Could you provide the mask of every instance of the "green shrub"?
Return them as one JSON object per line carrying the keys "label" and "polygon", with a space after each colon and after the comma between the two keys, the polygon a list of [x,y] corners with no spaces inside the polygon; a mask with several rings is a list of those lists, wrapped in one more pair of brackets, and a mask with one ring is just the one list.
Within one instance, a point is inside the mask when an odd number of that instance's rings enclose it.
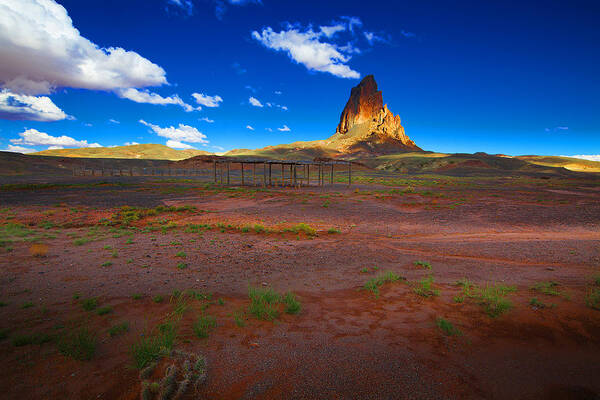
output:
{"label": "green shrub", "polygon": [[398,275],[391,271],[388,271],[368,280],[364,285],[364,289],[371,291],[377,298],[380,292],[379,287],[386,283],[389,283],[404,279]]}
{"label": "green shrub", "polygon": [[206,315],[208,316],[200,316],[193,326],[193,329],[196,335],[200,338],[206,338],[209,336],[209,332],[216,327],[216,318],[213,316]]}
{"label": "green shrub", "polygon": [[276,319],[279,315],[276,305],[280,302],[281,296],[272,289],[270,288],[255,288],[249,287],[249,295],[251,302],[248,312],[256,317],[256,318],[270,321]]}
{"label": "green shrub", "polygon": [[121,322],[109,328],[108,332],[111,337],[114,337],[129,331],[129,323],[127,322]]}
{"label": "green shrub", "polygon": [[170,354],[176,338],[176,327],[175,322],[169,321],[159,325],[154,332],[149,333],[140,339],[131,346],[130,352],[133,359],[133,364],[136,368],[141,369],[145,367],[150,363],[166,355]]}
{"label": "green shrub", "polygon": [[285,305],[285,312],[289,314],[297,314],[299,313],[301,309],[301,305],[299,301],[297,299],[294,293],[290,292],[287,292],[283,298],[283,301]]}
{"label": "green shrub", "polygon": [[105,306],[97,309],[96,312],[99,315],[105,315],[111,313],[113,310],[114,309],[110,306]]}
{"label": "green shrub", "polygon": [[434,279],[432,275],[424,278],[418,282],[416,287],[413,289],[415,293],[419,295],[424,297],[428,297],[439,296],[439,290],[433,288]]}
{"label": "green shrub", "polygon": [[96,335],[86,327],[78,328],[66,332],[61,335],[58,342],[58,348],[61,353],[74,359],[83,361],[92,359],[96,350]]}
{"label": "green shrub", "polygon": [[82,301],[82,306],[84,310],[89,311],[95,310],[98,304],[97,298],[87,298]]}
{"label": "green shrub", "polygon": [[594,288],[596,289],[589,289],[589,290],[586,296],[586,302],[587,306],[591,308],[596,310],[600,310],[600,289]]}
{"label": "green shrub", "polygon": [[432,268],[430,263],[429,262],[421,261],[415,261],[413,265],[423,267],[427,269],[431,269]]}
{"label": "green shrub", "polygon": [[462,332],[457,328],[453,326],[453,324],[446,320],[442,318],[437,318],[436,320],[436,324],[440,330],[449,336],[462,335]]}
{"label": "green shrub", "polygon": [[32,333],[34,334],[17,335],[12,338],[12,344],[17,347],[34,344],[38,344],[38,345],[52,341],[52,336],[44,333]]}

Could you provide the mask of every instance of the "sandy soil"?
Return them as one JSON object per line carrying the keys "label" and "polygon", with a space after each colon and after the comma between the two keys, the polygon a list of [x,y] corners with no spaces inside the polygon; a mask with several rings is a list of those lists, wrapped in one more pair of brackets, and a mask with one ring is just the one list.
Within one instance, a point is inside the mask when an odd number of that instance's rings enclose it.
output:
{"label": "sandy soil", "polygon": [[[260,190],[211,188],[190,181],[131,179],[124,184],[80,185],[39,188],[11,188],[0,191],[0,224],[22,224],[33,232],[0,247],[0,325],[7,337],[0,342],[0,360],[5,367],[0,379],[0,399],[139,399],[140,379],[132,366],[130,347],[174,309],[169,297],[176,290],[194,289],[224,300],[224,305],[193,300],[179,322],[176,348],[205,355],[209,366],[206,382],[188,393],[188,398],[233,399],[411,398],[418,399],[595,399],[600,397],[600,312],[586,306],[586,296],[600,270],[600,195],[597,182],[534,179],[420,178],[391,185],[364,184],[318,188]],[[98,343],[94,359],[80,362],[61,354],[54,341],[15,347],[13,338],[31,332],[59,334],[61,327],[84,324],[97,333]],[[298,315],[283,314],[276,322],[261,321],[246,313],[245,327],[236,326],[232,315],[249,307],[248,285],[295,292],[303,307]],[[475,300],[454,301],[462,292],[456,281],[466,277],[476,285],[497,284],[516,286],[516,292],[506,295],[514,307],[496,318],[489,317]],[[193,206],[197,209],[145,217],[130,224],[139,229],[130,232],[100,225],[125,206],[150,207],[161,206]],[[407,279],[381,286],[379,297],[362,288],[367,280],[389,270]],[[191,326],[201,313],[216,316],[217,326],[205,340],[195,336]],[[424,298],[413,292],[418,281],[432,274],[439,296]],[[100,306],[110,305],[114,311],[102,316],[82,310],[81,299],[97,296]],[[534,292],[530,287],[542,281],[558,282],[559,297]],[[448,336],[435,325],[437,317],[450,321],[463,335]],[[282,231],[300,222],[316,228],[317,236]],[[121,321],[129,322],[129,332],[111,338],[106,330]],[[223,224],[199,234],[184,231],[185,224]],[[238,226],[261,224],[275,232],[267,233],[243,232]],[[177,228],[144,232],[150,223],[164,226],[167,220]],[[529,304],[532,297],[554,307],[540,308]],[[429,262],[432,270],[413,264],[418,260]],[[87,237],[92,241],[76,246],[74,240]],[[166,297],[161,304],[151,300],[156,294]]]}

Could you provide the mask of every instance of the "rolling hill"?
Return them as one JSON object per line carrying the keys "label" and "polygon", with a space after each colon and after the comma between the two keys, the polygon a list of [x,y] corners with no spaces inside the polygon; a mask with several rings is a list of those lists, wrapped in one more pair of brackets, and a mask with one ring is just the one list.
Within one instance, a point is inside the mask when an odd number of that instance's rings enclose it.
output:
{"label": "rolling hill", "polygon": [[62,149],[46,150],[32,154],[38,155],[64,157],[87,158],[108,158],[131,159],[144,159],[167,160],[176,161],[200,155],[208,155],[213,153],[200,150],[176,150],[161,144],[140,144],[136,145],[109,147],[87,148]]}

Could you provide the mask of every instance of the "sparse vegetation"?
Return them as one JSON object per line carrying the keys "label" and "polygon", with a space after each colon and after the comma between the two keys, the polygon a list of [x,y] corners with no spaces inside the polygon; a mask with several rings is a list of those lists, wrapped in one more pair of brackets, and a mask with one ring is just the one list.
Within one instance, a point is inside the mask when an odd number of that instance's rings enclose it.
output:
{"label": "sparse vegetation", "polygon": [[156,295],[152,298],[153,302],[158,303],[162,303],[164,299],[165,298],[161,295]]}
{"label": "sparse vegetation", "polygon": [[439,290],[433,288],[434,278],[431,274],[430,276],[422,278],[413,289],[415,293],[423,297],[430,297],[439,296]]}
{"label": "sparse vegetation", "polygon": [[283,300],[283,301],[285,305],[285,312],[289,314],[297,314],[299,313],[301,309],[301,305],[299,301],[297,299],[294,293],[290,292],[289,292],[284,295]]}
{"label": "sparse vegetation", "polygon": [[45,333],[33,333],[31,334],[25,334],[17,335],[12,338],[12,343],[15,347],[19,347],[27,345],[35,344],[40,345],[52,341],[53,337]]}
{"label": "sparse vegetation", "polygon": [[439,329],[444,333],[449,336],[459,336],[463,333],[450,322],[443,318],[437,318],[436,320],[436,324]]}
{"label": "sparse vegetation", "polygon": [[112,262],[108,261],[105,262],[100,265],[103,267],[108,267],[112,265]]}
{"label": "sparse vegetation", "polygon": [[554,296],[558,296],[562,293],[555,289],[555,288],[560,285],[556,282],[552,281],[547,281],[549,282],[540,282],[534,285],[531,289],[537,292],[547,295]]}
{"label": "sparse vegetation", "polygon": [[416,266],[425,268],[431,270],[431,264],[429,262],[421,261],[415,261],[414,264]]}
{"label": "sparse vegetation", "polygon": [[388,271],[368,280],[364,285],[364,289],[370,291],[377,297],[378,297],[380,293],[379,288],[386,283],[391,283],[406,278],[403,278],[391,271]]}
{"label": "sparse vegetation", "polygon": [[170,353],[175,342],[176,336],[176,323],[172,319],[157,326],[155,330],[146,334],[131,346],[130,352],[133,359],[133,364],[136,368],[141,369],[145,367],[149,364]]}
{"label": "sparse vegetation", "polygon": [[97,309],[96,312],[99,315],[105,315],[111,313],[112,313],[113,309],[111,306],[104,306]]}
{"label": "sparse vegetation", "polygon": [[110,328],[109,327],[108,333],[110,337],[114,337],[122,334],[129,331],[129,323],[125,321],[114,325]]}
{"label": "sparse vegetation", "polygon": [[216,318],[213,316],[207,315],[205,316],[200,316],[193,326],[194,333],[200,338],[208,338],[210,331],[216,327]]}
{"label": "sparse vegetation", "polygon": [[251,302],[251,303],[248,309],[249,313],[255,316],[256,318],[270,321],[278,318],[279,312],[276,306],[281,300],[281,296],[272,289],[270,288],[256,288],[250,287],[248,292]]}
{"label": "sparse vegetation", "polygon": [[508,294],[516,291],[516,287],[499,284],[497,285],[490,285],[488,284],[484,287],[479,287],[475,285],[467,279],[465,278],[457,282],[458,286],[462,286],[464,298],[473,298],[477,303],[483,307],[487,315],[493,318],[497,317],[509,310],[513,307],[511,301],[505,297]]}
{"label": "sparse vegetation", "polygon": [[59,351],[63,354],[77,360],[84,361],[92,359],[95,353],[97,339],[95,333],[91,332],[86,326],[65,331],[59,338],[58,343]]}
{"label": "sparse vegetation", "polygon": [[177,266],[178,269],[182,270],[187,268],[189,266],[185,263],[178,263]]}
{"label": "sparse vegetation", "polygon": [[175,256],[178,257],[182,258],[186,258],[187,256],[185,252],[183,251],[179,251],[181,252],[177,252]]}
{"label": "sparse vegetation", "polygon": [[591,308],[596,310],[600,310],[600,289],[596,288],[591,288],[586,295],[586,302],[587,306]]}
{"label": "sparse vegetation", "polygon": [[91,311],[97,308],[98,302],[97,298],[87,298],[82,301],[82,305],[83,309],[87,311]]}

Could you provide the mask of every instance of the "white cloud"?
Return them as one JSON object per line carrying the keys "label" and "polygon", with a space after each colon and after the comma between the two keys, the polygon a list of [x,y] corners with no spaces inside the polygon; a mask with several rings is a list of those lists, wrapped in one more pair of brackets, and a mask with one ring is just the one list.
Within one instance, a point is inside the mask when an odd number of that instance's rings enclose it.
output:
{"label": "white cloud", "polygon": [[[45,96],[33,96],[16,94],[12,93],[8,90],[0,90],[0,118],[12,120],[29,120],[46,122],[64,120],[70,117],[54,104],[50,98]],[[3,67],[0,64],[0,69]]]}
{"label": "white cloud", "polygon": [[195,149],[194,147],[188,144],[175,140],[169,140],[166,142],[166,146],[176,149]]}
{"label": "white cloud", "polygon": [[132,142],[125,142],[124,145],[126,146],[139,145],[139,143],[134,141]]}
{"label": "white cloud", "polygon": [[270,132],[273,132],[273,129],[271,128],[266,128],[264,129]]}
{"label": "white cloud", "polygon": [[126,89],[120,89],[116,91],[117,95],[122,98],[128,99],[138,103],[143,103],[161,105],[167,105],[172,104],[181,106],[187,113],[195,110],[199,110],[202,108],[200,107],[195,108],[185,102],[177,95],[167,97],[163,97],[156,93],[151,92],[147,90],[138,90],[134,88],[130,88]]}
{"label": "white cloud", "polygon": [[246,129],[253,131],[255,130],[252,126],[248,125],[247,124]]}
{"label": "white cloud", "polygon": [[54,146],[73,147],[102,147],[99,143],[88,143],[87,140],[77,140],[71,137],[65,135],[56,137],[43,132],[38,131],[35,129],[28,129],[23,132],[19,133],[20,138],[16,139],[10,139],[10,142],[17,145],[39,146],[42,145]]}
{"label": "white cloud", "polygon": [[[159,126],[147,122],[143,120],[139,120],[140,123],[147,126],[159,136],[167,138],[174,142],[181,142],[200,143],[205,144],[209,143],[206,135],[199,131],[194,127],[186,125],[180,123],[177,128],[172,126],[163,128]],[[168,145],[170,147],[174,147]]]}
{"label": "white cloud", "polygon": [[9,145],[8,144],[7,149],[3,150],[4,151],[19,153],[31,153],[37,151],[34,149],[28,148],[20,146]]}
{"label": "white cloud", "polygon": [[327,26],[320,26],[320,31],[325,37],[329,38],[333,37],[336,33],[341,32],[346,30],[346,25],[344,24],[335,24],[337,25]]}
{"label": "white cloud", "polygon": [[256,89],[249,85],[247,85],[244,87],[254,93],[256,93]]}
{"label": "white cloud", "polygon": [[249,103],[254,106],[257,107],[263,107],[263,104],[257,99],[253,97],[250,97],[249,99]]}
{"label": "white cloud", "polygon": [[412,32],[404,31],[406,30],[401,30],[401,35],[407,38],[412,38],[416,37],[416,34]]}
{"label": "white cloud", "polygon": [[191,0],[167,0],[167,4],[169,5],[173,5],[178,7],[188,15],[192,15],[193,11],[193,4]]}
{"label": "white cloud", "polygon": [[[264,28],[260,33],[256,31],[252,31],[252,37],[268,48],[278,51],[286,52],[291,59],[297,63],[304,65],[308,70],[331,73],[335,76],[345,78],[359,78],[360,74],[349,67],[347,63],[351,58],[351,51],[345,50],[336,44],[330,42],[322,41],[322,39],[330,39],[326,33],[331,33],[331,29],[322,30],[317,33],[310,28],[303,31],[289,24],[286,29],[276,33],[271,27]],[[353,27],[352,22],[348,26]]]}
{"label": "white cloud", "polygon": [[280,91],[275,91],[274,93],[277,95],[281,95],[283,93]]}
{"label": "white cloud", "polygon": [[567,126],[557,126],[553,128],[545,128],[545,131],[548,132],[554,132],[565,131],[569,130],[569,127]]}
{"label": "white cloud", "polygon": [[111,118],[110,120],[109,118],[109,122],[115,124],[120,124],[120,121],[116,120]]}
{"label": "white cloud", "polygon": [[219,96],[217,95],[215,96],[210,96],[200,93],[193,93],[192,95],[195,99],[197,103],[203,105],[207,107],[219,107],[220,103],[224,100]]}
{"label": "white cloud", "polygon": [[47,150],[51,150],[64,149],[64,147],[62,146],[57,145],[53,146],[49,146],[47,149]]}
{"label": "white cloud", "polygon": [[571,155],[569,156],[560,156],[563,157],[569,157],[587,160],[591,161],[595,161],[600,162],[600,155]]}
{"label": "white cloud", "polygon": [[93,125],[90,123],[84,123],[84,126],[88,127],[92,127]]}
{"label": "white cloud", "polygon": [[164,69],[135,52],[116,47],[102,48],[83,37],[75,27],[65,8],[53,0],[3,0],[0,5],[0,80],[2,87],[21,94],[46,94],[58,87],[67,87],[107,91],[126,88],[165,85],[167,81]]}
{"label": "white cloud", "polygon": [[282,126],[284,127],[278,128],[277,129],[282,132],[288,132],[292,130],[286,125]]}
{"label": "white cloud", "polygon": [[385,43],[389,41],[389,39],[373,32],[369,32],[365,31],[363,33],[366,39],[370,45],[372,45],[376,42],[383,42]]}
{"label": "white cloud", "polygon": [[204,121],[208,123],[214,123],[214,120],[210,119],[207,117],[203,117],[198,120],[203,121]]}

